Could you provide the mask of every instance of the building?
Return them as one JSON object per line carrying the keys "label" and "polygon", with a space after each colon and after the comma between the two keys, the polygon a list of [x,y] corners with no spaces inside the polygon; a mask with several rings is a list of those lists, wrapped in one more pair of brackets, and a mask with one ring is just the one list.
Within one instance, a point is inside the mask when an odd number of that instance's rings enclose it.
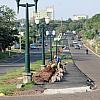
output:
{"label": "building", "polygon": [[88,19],[88,16],[86,15],[74,15],[73,18],[73,20],[79,20],[84,19]]}
{"label": "building", "polygon": [[37,12],[38,13],[33,12],[33,17],[32,15],[31,20],[33,20],[34,21],[37,16],[39,20],[40,19],[47,17],[45,16],[47,16],[51,19],[53,19],[54,13],[54,7],[50,6],[52,7],[48,7],[44,10]]}

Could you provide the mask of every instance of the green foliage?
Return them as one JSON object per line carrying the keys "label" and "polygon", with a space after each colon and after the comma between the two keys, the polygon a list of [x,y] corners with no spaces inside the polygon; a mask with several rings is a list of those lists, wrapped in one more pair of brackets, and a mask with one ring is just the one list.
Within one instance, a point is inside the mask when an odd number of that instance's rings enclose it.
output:
{"label": "green foliage", "polygon": [[13,30],[13,29],[15,26],[15,12],[11,9],[8,7],[3,5],[3,6],[0,7],[0,12],[1,10],[0,14],[1,12],[0,21],[0,38],[1,38],[0,42],[3,43],[3,47],[1,48],[6,48],[8,46],[13,44],[13,42],[15,39],[13,35],[16,34],[17,34],[17,30]]}
{"label": "green foliage", "polygon": [[82,29],[83,27],[83,20],[78,20],[80,21],[74,21],[70,22],[68,28],[69,26],[69,30],[74,31],[72,30],[78,31]]}
{"label": "green foliage", "polygon": [[61,58],[62,60],[67,59],[71,59],[71,57],[72,59],[71,54],[65,54],[67,55],[64,54],[60,56],[62,57]]}
{"label": "green foliage", "polygon": [[12,93],[16,88],[16,84],[2,84],[2,86],[0,86],[0,93],[5,93],[3,94],[8,95],[12,94]]}
{"label": "green foliage", "polygon": [[[3,59],[8,57],[9,56],[9,52],[8,51],[4,52],[1,52],[0,50],[0,59]],[[11,55],[15,55],[17,53],[15,52],[10,52]]]}
{"label": "green foliage", "polygon": [[32,64],[31,65],[31,70],[36,71],[40,69],[40,64],[41,66],[42,62],[43,61],[39,60],[37,61]]}
{"label": "green foliage", "polygon": [[[9,80],[14,79],[23,75],[21,74],[24,72],[23,68],[18,68],[18,69],[10,71],[0,76],[0,93],[4,93],[6,95],[12,95],[13,91],[16,90],[16,83],[14,83],[10,84],[5,81]],[[42,61],[37,61],[33,64],[31,64],[31,70],[36,71],[38,71],[40,68],[41,63],[42,65]],[[25,84],[24,85],[20,90],[26,90],[32,88],[35,83],[36,82],[33,82]]]}
{"label": "green foliage", "polygon": [[95,32],[91,31],[86,31],[88,32],[84,32],[86,33],[84,34],[87,39],[93,39],[95,35]]}
{"label": "green foliage", "polygon": [[32,89],[33,87],[34,84],[35,86],[35,82],[32,82],[30,83],[23,84],[25,85],[20,89],[24,91],[25,90]]}
{"label": "green foliage", "polygon": [[61,33],[65,33],[67,30],[65,25],[61,26],[59,26],[54,29],[56,29],[56,33],[59,33],[57,34]]}
{"label": "green foliage", "polygon": [[97,14],[95,15],[91,18],[86,21],[85,26],[87,29],[91,30],[91,29],[95,30],[99,30],[100,28],[100,14]]}

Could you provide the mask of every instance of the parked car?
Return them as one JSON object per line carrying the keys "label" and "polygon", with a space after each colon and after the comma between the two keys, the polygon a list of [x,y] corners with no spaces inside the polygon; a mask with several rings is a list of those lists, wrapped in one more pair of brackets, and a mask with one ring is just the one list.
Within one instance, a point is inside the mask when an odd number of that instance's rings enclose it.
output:
{"label": "parked car", "polygon": [[73,44],[77,44],[77,41],[75,40],[74,39]]}
{"label": "parked car", "polygon": [[76,45],[74,45],[75,50],[76,49],[80,49],[80,47],[77,43]]}
{"label": "parked car", "polygon": [[82,45],[80,44],[78,44],[81,49],[82,47]]}
{"label": "parked car", "polygon": [[32,49],[37,48],[34,44],[30,44],[30,48]]}

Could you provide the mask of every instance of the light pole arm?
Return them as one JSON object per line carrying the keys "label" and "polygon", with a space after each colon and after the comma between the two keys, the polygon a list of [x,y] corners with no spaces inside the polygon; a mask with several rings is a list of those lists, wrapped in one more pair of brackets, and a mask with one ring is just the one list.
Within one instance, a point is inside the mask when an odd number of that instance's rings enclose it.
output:
{"label": "light pole arm", "polygon": [[27,3],[25,4],[19,4],[19,6],[23,7],[27,7],[26,6],[26,4],[28,4],[27,6],[30,7],[35,6],[35,4],[29,4]]}

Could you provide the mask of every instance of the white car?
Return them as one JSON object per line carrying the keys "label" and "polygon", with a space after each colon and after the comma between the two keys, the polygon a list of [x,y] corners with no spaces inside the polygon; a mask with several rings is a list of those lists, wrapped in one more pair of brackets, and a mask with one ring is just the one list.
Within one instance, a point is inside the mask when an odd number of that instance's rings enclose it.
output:
{"label": "white car", "polygon": [[77,43],[74,47],[76,49],[80,49],[80,47]]}
{"label": "white car", "polygon": [[77,44],[77,40],[76,42],[74,39],[73,44]]}
{"label": "white car", "polygon": [[80,44],[78,44],[81,49],[82,47],[82,45]]}

